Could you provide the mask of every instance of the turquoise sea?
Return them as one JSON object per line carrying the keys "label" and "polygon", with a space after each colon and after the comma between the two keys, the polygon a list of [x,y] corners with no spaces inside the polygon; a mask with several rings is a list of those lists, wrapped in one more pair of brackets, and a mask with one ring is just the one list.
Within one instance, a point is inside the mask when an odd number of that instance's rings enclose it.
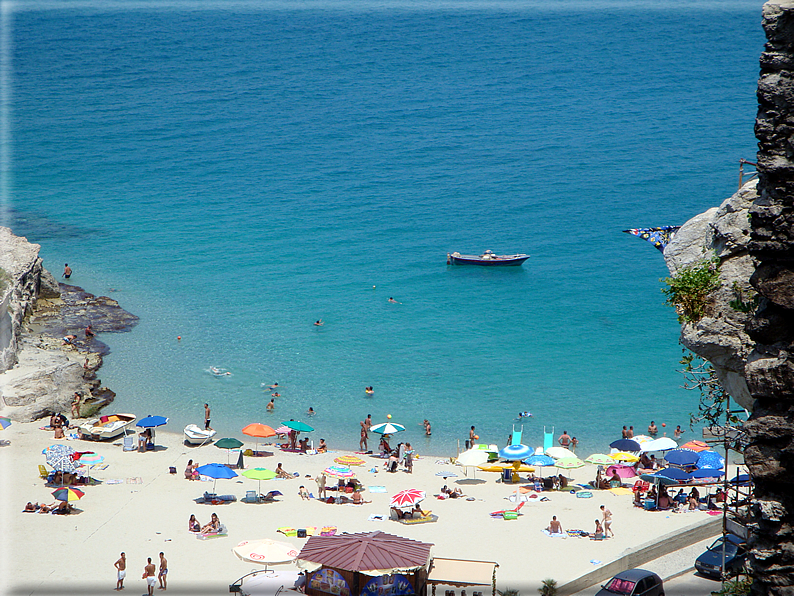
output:
{"label": "turquoise sea", "polygon": [[[524,442],[540,446],[544,427],[578,436],[583,454],[602,451],[625,423],[643,431],[651,420],[687,427],[698,396],[681,389],[679,327],[660,290],[666,269],[656,248],[621,231],[627,228],[678,224],[719,203],[736,190],[739,158],[754,159],[755,90],[763,41],[760,1],[385,0],[30,2],[5,5],[3,66],[8,175],[4,183],[2,224],[40,244],[45,264],[58,278],[66,261],[75,272],[70,281],[93,293],[110,295],[142,319],[133,332],[102,337],[112,349],[99,376],[118,394],[115,410],[170,416],[169,431],[203,420],[203,402],[212,404],[214,426],[222,436],[238,436],[246,423],[306,419],[334,447],[358,447],[358,423],[370,412],[377,423],[391,414],[420,453],[451,453],[474,424],[482,440],[504,444],[519,410],[535,415],[524,423]],[[479,252],[532,253],[524,268],[502,270],[446,266],[446,252]],[[261,384],[281,386],[275,415],[264,412],[269,396]],[[418,424],[430,418],[434,434],[427,440]],[[216,379],[209,367],[227,368],[231,375]]]}

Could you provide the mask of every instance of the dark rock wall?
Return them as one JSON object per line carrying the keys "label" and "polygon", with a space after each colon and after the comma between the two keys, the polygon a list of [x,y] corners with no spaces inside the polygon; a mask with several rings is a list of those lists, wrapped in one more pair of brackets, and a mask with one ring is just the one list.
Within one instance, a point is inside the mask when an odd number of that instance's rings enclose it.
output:
{"label": "dark rock wall", "polygon": [[762,297],[759,308],[746,326],[747,333],[756,344],[747,361],[745,376],[748,388],[755,401],[752,416],[746,427],[751,441],[744,455],[755,484],[755,497],[752,507],[754,531],[750,561],[754,575],[753,594],[794,596],[794,1],[773,1],[764,5],[763,24],[768,41],[760,60],[761,70],[757,94],[759,105],[756,126],[758,145],[759,197],[751,208],[751,234],[748,250],[758,263],[750,282]]}

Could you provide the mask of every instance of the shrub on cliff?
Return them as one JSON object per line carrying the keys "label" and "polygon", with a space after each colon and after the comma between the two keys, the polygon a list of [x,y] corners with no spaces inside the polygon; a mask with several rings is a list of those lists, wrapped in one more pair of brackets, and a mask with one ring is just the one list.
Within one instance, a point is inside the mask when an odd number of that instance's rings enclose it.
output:
{"label": "shrub on cliff", "polygon": [[698,321],[704,316],[709,294],[719,286],[719,260],[716,256],[712,258],[695,263],[681,269],[674,275],[660,280],[668,286],[661,290],[667,297],[666,303],[677,309],[679,323],[694,323]]}

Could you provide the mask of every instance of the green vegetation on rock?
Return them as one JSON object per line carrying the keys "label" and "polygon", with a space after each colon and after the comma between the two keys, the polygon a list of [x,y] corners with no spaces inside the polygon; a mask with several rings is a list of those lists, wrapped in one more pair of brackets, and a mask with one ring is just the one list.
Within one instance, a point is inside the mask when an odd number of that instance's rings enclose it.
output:
{"label": "green vegetation on rock", "polygon": [[681,269],[674,275],[660,280],[668,286],[661,291],[667,296],[666,303],[677,309],[679,323],[695,323],[703,317],[708,303],[708,294],[719,286],[719,260],[716,256],[690,265]]}

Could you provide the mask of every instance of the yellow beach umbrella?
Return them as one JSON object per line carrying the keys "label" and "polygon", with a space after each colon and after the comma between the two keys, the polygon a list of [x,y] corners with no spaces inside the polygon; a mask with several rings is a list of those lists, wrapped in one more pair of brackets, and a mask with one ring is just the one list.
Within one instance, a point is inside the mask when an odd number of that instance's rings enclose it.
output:
{"label": "yellow beach umbrella", "polygon": [[345,466],[358,466],[367,463],[362,459],[353,455],[338,456],[334,460],[335,463]]}
{"label": "yellow beach umbrella", "polygon": [[633,463],[639,461],[639,456],[626,452],[618,452],[609,455],[609,457],[616,461],[620,461]]}

